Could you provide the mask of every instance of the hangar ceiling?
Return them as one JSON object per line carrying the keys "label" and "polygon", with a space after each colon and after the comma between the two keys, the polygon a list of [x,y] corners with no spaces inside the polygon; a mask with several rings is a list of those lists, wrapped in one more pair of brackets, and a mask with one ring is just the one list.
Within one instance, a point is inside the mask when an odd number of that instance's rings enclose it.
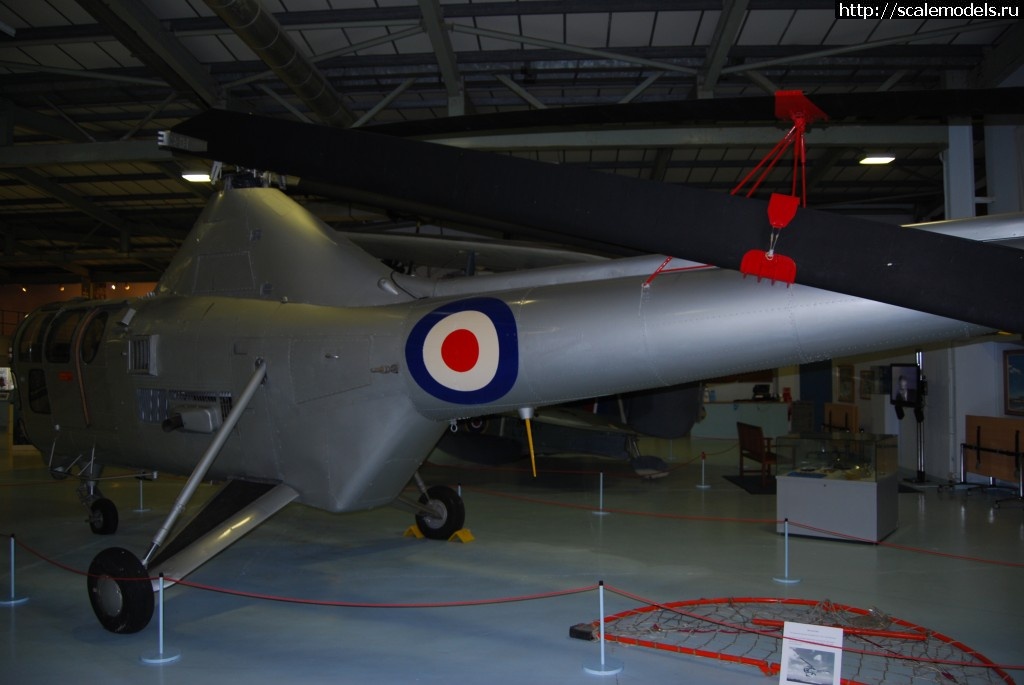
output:
{"label": "hangar ceiling", "polygon": [[[27,0],[0,0],[0,227],[0,283],[155,280],[190,228],[213,188],[184,181],[180,173],[196,164],[156,147],[157,133],[213,106],[290,119],[424,137],[543,161],[728,192],[785,133],[785,124],[721,110],[696,121],[642,122],[610,128],[558,122],[548,114],[571,107],[713,102],[765,96],[781,89],[874,102],[883,93],[991,88],[1015,82],[1024,61],[1024,23],[1014,18],[873,20],[835,18],[834,0]],[[846,124],[812,128],[808,138],[809,204],[823,209],[908,216],[918,220],[941,218],[946,119],[926,113],[901,121],[899,111],[887,112],[884,121],[862,122],[855,104],[841,115]],[[335,201],[327,190],[293,183],[287,191],[340,229],[378,231],[431,217],[397,216]],[[860,155],[876,148],[894,151],[898,161],[883,167],[859,166]],[[975,178],[984,193],[983,146],[977,145]],[[786,182],[783,170],[769,184]]]}

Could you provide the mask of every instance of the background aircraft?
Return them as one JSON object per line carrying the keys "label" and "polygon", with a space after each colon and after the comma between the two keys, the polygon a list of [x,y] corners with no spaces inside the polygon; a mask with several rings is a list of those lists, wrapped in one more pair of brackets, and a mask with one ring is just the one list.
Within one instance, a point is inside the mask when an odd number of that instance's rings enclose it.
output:
{"label": "background aircraft", "polygon": [[534,414],[529,435],[520,419],[512,413],[480,417],[458,422],[453,429],[441,437],[431,457],[446,455],[465,461],[490,466],[497,466],[533,457],[531,447],[536,456],[570,457],[575,456],[593,456],[627,461],[640,478],[650,479],[668,476],[669,465],[660,457],[641,454],[639,443],[642,433],[630,425],[625,407],[629,400],[653,408],[666,420],[659,424],[649,415],[638,415],[639,424],[662,430],[663,437],[681,437],[689,432],[701,407],[698,397],[700,383],[667,389],[668,398],[661,397],[659,393],[634,393],[627,398],[603,398],[609,403],[621,407],[628,421],[621,421],[608,413],[594,411],[596,404],[547,407]]}
{"label": "background aircraft", "polygon": [[[325,226],[280,192],[242,174],[212,200],[151,296],[137,300],[62,303],[29,315],[14,337],[13,360],[28,435],[57,473],[78,472],[94,532],[111,533],[116,527],[116,509],[95,487],[104,463],[192,475],[143,557],[115,546],[96,555],[87,585],[93,610],[104,627],[114,632],[138,632],[153,615],[153,577],[180,579],[292,501],[339,513],[398,503],[414,511],[419,528],[427,537],[446,538],[464,525],[464,504],[450,488],[425,486],[416,469],[451,423],[467,417],[511,411],[529,419],[536,408],[615,393],[668,387],[709,377],[941,340],[965,339],[1018,319],[1021,309],[1004,313],[997,306],[1021,297],[1016,289],[996,303],[964,312],[964,321],[807,286],[774,287],[723,268],[703,267],[651,275],[665,259],[660,254],[458,279],[425,279],[395,272]],[[430,178],[431,165],[378,153],[382,135],[347,139],[370,150],[347,161],[356,175],[398,185],[413,173]],[[991,257],[994,281],[1020,273],[1018,251],[915,230],[894,242]],[[171,534],[200,480],[225,480],[222,491],[172,540]],[[593,187],[574,189],[579,175],[559,185],[562,204],[581,214],[569,223],[588,224]],[[458,211],[487,212],[483,183],[499,190],[512,180],[500,173],[493,178],[460,177],[483,196],[452,200]],[[891,261],[886,281],[922,283],[916,253],[909,268]],[[623,230],[625,247],[638,252],[651,240],[641,223]],[[342,163],[338,140],[327,140],[317,153],[325,169]],[[287,157],[288,134],[263,147]],[[418,484],[419,501],[401,496],[410,478]],[[854,255],[852,261],[878,262],[878,255]],[[466,160],[466,174],[478,171],[475,160]],[[894,259],[890,240],[880,259]],[[805,231],[822,228],[805,216]],[[237,123],[243,136],[253,132],[242,120]]]}

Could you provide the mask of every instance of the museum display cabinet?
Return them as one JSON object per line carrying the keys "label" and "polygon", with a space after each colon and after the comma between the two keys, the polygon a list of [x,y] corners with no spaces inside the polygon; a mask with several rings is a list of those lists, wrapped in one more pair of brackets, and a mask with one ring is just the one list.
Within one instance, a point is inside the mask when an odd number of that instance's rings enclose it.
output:
{"label": "museum display cabinet", "polygon": [[845,432],[793,434],[778,437],[775,442],[777,458],[777,515],[779,533],[784,530],[784,521],[789,520],[791,534],[878,543],[897,528],[898,522],[898,436]]}

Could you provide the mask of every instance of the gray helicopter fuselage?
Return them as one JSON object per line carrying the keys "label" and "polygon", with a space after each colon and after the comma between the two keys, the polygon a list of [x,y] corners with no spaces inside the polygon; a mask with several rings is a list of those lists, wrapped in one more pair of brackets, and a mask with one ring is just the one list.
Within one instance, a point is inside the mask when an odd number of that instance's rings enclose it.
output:
{"label": "gray helicopter fuselage", "polygon": [[[285,483],[299,493],[300,502],[332,511],[351,511],[389,504],[402,490],[452,420],[680,383],[724,374],[966,337],[985,332],[977,326],[857,298],[801,286],[773,287],[730,271],[707,269],[663,274],[646,284],[648,273],[572,281],[546,276],[535,282],[494,285],[482,276],[477,291],[427,296],[404,287],[390,272],[269,189],[252,189],[219,196],[153,296],[130,301],[71,302],[36,310],[21,326],[14,340],[13,359],[26,431],[53,468],[85,460],[185,475],[191,471],[258,365],[266,364],[266,378],[212,466],[209,478]],[[305,272],[295,254],[308,248],[315,268]],[[299,298],[312,281],[324,293]]]}
{"label": "gray helicopter fuselage", "polygon": [[[422,448],[436,441],[444,427],[414,412],[398,374],[389,372],[398,351],[403,312],[379,308],[351,309],[210,297],[183,298],[171,295],[116,304],[94,303],[71,305],[57,311],[53,321],[97,308],[106,319],[103,341],[90,362],[50,361],[53,355],[32,358],[32,344],[19,337],[15,347],[17,375],[24,390],[23,413],[27,433],[48,459],[53,452],[56,466],[92,457],[103,463],[188,474],[259,362],[267,364],[268,376],[210,470],[210,478],[286,482],[300,492],[302,501],[331,510],[371,507],[391,501],[423,459]],[[184,426],[165,431],[164,423],[175,416],[185,416]]]}

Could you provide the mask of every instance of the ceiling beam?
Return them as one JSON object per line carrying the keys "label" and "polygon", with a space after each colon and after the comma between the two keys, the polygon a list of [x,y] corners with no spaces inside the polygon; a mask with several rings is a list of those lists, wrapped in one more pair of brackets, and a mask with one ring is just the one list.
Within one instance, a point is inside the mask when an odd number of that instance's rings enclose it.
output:
{"label": "ceiling beam", "polygon": [[654,162],[649,175],[650,180],[660,182],[665,180],[670,165],[672,154],[672,150],[668,148],[659,148],[656,152]]}
{"label": "ceiling beam", "polygon": [[352,126],[354,128],[359,127],[370,121],[381,111],[390,105],[399,96],[415,83],[416,78],[411,78],[406,80],[397,87],[375,105],[364,113]]}
{"label": "ceiling beam", "polygon": [[695,74],[699,71],[693,68],[662,61],[648,59],[611,51],[591,48],[526,36],[459,24],[451,24],[447,27],[452,31],[510,42],[537,46],[604,59],[608,59],[631,64],[635,64],[668,71],[689,74]]}
{"label": "ceiling beam", "polygon": [[986,56],[981,63],[970,75],[969,82],[975,87],[999,87],[1013,74],[1024,66],[1024,22],[1017,21],[1001,42],[994,47]]}
{"label": "ceiling beam", "polygon": [[444,20],[443,13],[438,0],[417,0],[422,16],[423,27],[429,38],[440,70],[447,94],[449,98],[460,96],[463,90],[462,81],[459,72],[455,52],[451,43],[449,32],[444,27]]}
{"label": "ceiling beam", "polygon": [[546,109],[547,106],[508,76],[500,74],[495,74],[495,78],[531,106],[536,109]]}
{"label": "ceiling beam", "polygon": [[118,231],[123,242],[124,236],[131,233],[131,224],[109,211],[71,192],[47,178],[29,169],[21,168],[4,169],[3,173],[13,177],[59,200],[63,203]]}
{"label": "ceiling beam", "polygon": [[223,103],[224,97],[219,85],[204,66],[171,34],[163,29],[160,22],[147,8],[146,4],[135,0],[77,0],[79,4],[98,21],[109,29],[120,42],[176,89],[185,92],[201,106],[212,107]]}
{"label": "ceiling beam", "polygon": [[0,67],[18,72],[41,73],[48,73],[63,76],[67,76],[79,79],[89,79],[109,81],[134,85],[165,87],[168,83],[164,80],[129,76],[96,70],[75,69],[29,64],[0,60]]}
{"label": "ceiling beam", "polygon": [[702,97],[712,97],[730,51],[735,44],[746,15],[748,0],[725,0],[722,12],[716,25],[708,50],[704,72],[699,87],[699,91]]}
{"label": "ceiling beam", "polygon": [[159,149],[153,141],[119,141],[115,142],[75,143],[43,145],[20,145],[0,147],[0,168],[74,164],[132,162],[144,162],[155,163],[171,161],[174,157],[172,153],[166,150]]}
{"label": "ceiling beam", "polygon": [[996,20],[952,27],[930,31],[902,35],[890,38],[842,46],[795,55],[744,64],[740,64],[722,68],[721,74],[740,73],[801,62],[822,59],[828,57],[865,51],[887,46],[947,37],[977,30],[985,30],[997,27],[1005,27],[1009,25],[1009,20]]}
{"label": "ceiling beam", "polygon": [[[155,260],[169,260],[177,254],[177,248],[152,248],[150,249],[137,249],[126,255],[118,254],[107,251],[95,250],[76,250],[73,254],[65,253],[60,253],[64,259],[71,259],[79,261],[94,261],[105,260],[128,263],[142,263]],[[45,258],[57,258],[49,253],[43,252],[32,255],[16,255],[12,257],[0,256],[0,263],[16,263],[20,261],[30,261]]]}
{"label": "ceiling beam", "polygon": [[[379,45],[393,42],[423,33],[422,27],[418,24],[397,32],[387,34],[325,52],[310,58],[311,63],[316,64],[333,59],[337,57],[370,49]],[[229,90],[269,78],[275,75],[272,69],[231,81],[224,86]]]}
{"label": "ceiling beam", "polygon": [[763,89],[767,94],[773,94],[781,90],[780,87],[759,71],[752,70],[745,72],[745,76],[754,83]]}
{"label": "ceiling beam", "polygon": [[314,123],[307,115],[299,110],[287,100],[276,92],[267,83],[256,83],[255,86],[261,90],[273,99],[285,109],[294,117],[298,120],[305,123]]}
{"label": "ceiling beam", "polygon": [[9,124],[17,126],[45,135],[64,140],[75,142],[88,142],[89,138],[83,131],[66,119],[44,115],[17,105],[3,98],[0,102],[0,120],[5,120]]}

